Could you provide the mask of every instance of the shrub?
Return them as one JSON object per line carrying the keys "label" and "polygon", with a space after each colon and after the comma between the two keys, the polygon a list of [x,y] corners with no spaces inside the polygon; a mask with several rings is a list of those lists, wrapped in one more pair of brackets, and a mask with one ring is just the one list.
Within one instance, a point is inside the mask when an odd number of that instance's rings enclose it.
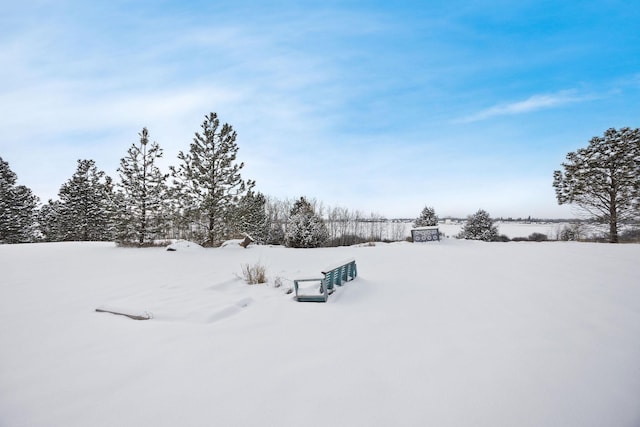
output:
{"label": "shrub", "polygon": [[266,267],[257,262],[257,263],[253,265],[247,264],[242,264],[242,271],[244,280],[250,285],[266,283],[267,282],[266,273]]}
{"label": "shrub", "polygon": [[623,242],[640,242],[640,228],[632,228],[626,230],[621,233],[620,237],[620,241]]}
{"label": "shrub", "polygon": [[320,216],[315,213],[311,204],[302,196],[294,205],[290,212],[289,221],[285,235],[285,242],[286,246],[296,248],[316,248],[322,246],[328,238],[328,232],[323,220]]}
{"label": "shrub", "polygon": [[576,241],[582,238],[582,226],[577,223],[569,225],[565,225],[562,229],[558,234],[558,240],[567,241]]}
{"label": "shrub", "polygon": [[272,224],[267,237],[266,243],[270,245],[283,245],[285,242],[285,234],[282,228],[282,226],[276,223],[277,224]]}
{"label": "shrub", "polygon": [[532,233],[528,238],[529,241],[534,241],[538,242],[547,241],[548,239],[547,235],[546,235],[542,233],[534,232],[536,233]]}
{"label": "shrub", "polygon": [[326,247],[351,246],[368,242],[368,240],[362,237],[352,234],[346,234],[329,240],[325,244]]}
{"label": "shrub", "polygon": [[502,234],[496,236],[491,239],[492,242],[508,242],[512,240],[506,235]]}
{"label": "shrub", "polygon": [[481,209],[474,214],[468,217],[468,218],[460,233],[458,234],[457,238],[476,240],[481,240],[489,242],[492,241],[505,241],[500,239],[497,227],[493,225],[493,221],[488,213]]}
{"label": "shrub", "polygon": [[154,240],[152,241],[148,241],[141,244],[137,241],[116,241],[116,246],[120,247],[129,248],[138,248],[161,247],[165,247],[173,243],[171,240]]}

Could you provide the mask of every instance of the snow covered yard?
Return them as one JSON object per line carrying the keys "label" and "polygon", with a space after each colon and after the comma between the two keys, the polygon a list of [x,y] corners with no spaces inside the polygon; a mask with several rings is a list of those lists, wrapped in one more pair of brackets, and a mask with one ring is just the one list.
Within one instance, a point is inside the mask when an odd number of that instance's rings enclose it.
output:
{"label": "snow covered yard", "polygon": [[[439,426],[609,426],[632,427],[640,425],[640,246],[576,243],[486,243],[446,239],[439,243],[419,244],[402,243],[306,250],[277,247],[184,248],[172,253],[161,249],[125,249],[102,243],[68,243],[0,245],[0,426]],[[319,276],[322,267],[347,258],[356,258],[359,277],[336,291],[325,304],[295,302],[285,291],[296,277]],[[242,263],[266,265],[270,284],[248,286],[240,278]],[[150,313],[154,319],[139,321],[94,310],[100,306]],[[273,286],[277,276],[284,286]]]}

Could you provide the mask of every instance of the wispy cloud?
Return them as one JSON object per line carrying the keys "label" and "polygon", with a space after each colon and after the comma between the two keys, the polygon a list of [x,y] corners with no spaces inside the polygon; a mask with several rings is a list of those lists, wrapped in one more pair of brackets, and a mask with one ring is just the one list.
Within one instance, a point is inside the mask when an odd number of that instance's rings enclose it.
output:
{"label": "wispy cloud", "polygon": [[496,105],[459,119],[455,120],[456,123],[467,123],[481,121],[500,116],[523,114],[546,109],[555,108],[564,105],[586,101],[594,99],[593,95],[580,95],[573,91],[568,90],[550,94],[540,94],[534,95],[524,100],[511,103]]}

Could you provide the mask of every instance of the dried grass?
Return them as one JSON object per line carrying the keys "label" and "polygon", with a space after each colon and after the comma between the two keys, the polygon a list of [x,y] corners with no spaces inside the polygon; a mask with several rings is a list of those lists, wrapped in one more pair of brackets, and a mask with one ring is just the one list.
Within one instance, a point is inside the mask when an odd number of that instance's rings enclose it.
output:
{"label": "dried grass", "polygon": [[266,267],[258,262],[253,265],[247,264],[242,264],[242,272],[244,280],[250,285],[266,283],[267,282],[266,271]]}

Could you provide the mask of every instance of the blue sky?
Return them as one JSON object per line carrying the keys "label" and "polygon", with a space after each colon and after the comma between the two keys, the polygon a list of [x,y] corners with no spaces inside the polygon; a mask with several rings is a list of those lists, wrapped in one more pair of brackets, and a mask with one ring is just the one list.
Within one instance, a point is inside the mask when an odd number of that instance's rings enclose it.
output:
{"label": "blue sky", "polygon": [[239,160],[244,162],[243,177],[257,180],[257,191],[279,198],[306,196],[330,205],[395,217],[416,217],[425,205],[433,206],[440,216],[466,216],[482,208],[495,217],[572,217],[574,210],[556,203],[551,176],[567,155],[611,127],[640,127],[640,3],[625,1],[261,1],[33,1],[3,3],[0,19],[0,156],[43,201],[56,197],[60,186],[74,174],[77,159],[95,159],[99,168],[117,180],[117,165],[144,126],[165,151],[162,167],[177,165],[177,152],[187,150],[206,113],[214,111],[238,132]]}

